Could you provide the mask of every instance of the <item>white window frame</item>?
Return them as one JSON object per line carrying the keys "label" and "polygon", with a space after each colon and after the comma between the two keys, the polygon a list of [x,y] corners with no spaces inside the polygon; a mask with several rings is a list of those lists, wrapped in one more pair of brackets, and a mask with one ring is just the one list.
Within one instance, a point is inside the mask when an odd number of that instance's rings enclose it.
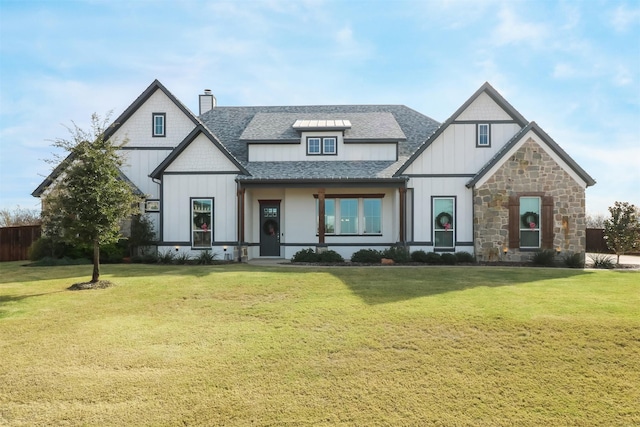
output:
{"label": "white window frame", "polygon": [[[165,137],[166,135],[166,113],[152,113],[152,136],[155,137]],[[161,119],[161,132],[157,132],[157,126],[156,121],[157,119]]]}
{"label": "white window frame", "polygon": [[[542,201],[541,197],[535,196],[521,196],[519,199],[519,211],[518,215],[519,223],[519,247],[522,249],[540,249],[542,246],[542,230],[541,226],[542,218]],[[538,212],[534,214],[536,214],[538,218],[538,222],[535,227],[526,227],[524,223],[523,215],[529,211],[522,212],[523,208],[523,199],[537,199],[538,205]],[[522,231],[529,232],[538,232],[538,242],[537,246],[523,246],[522,241]]]}
{"label": "white window frame", "polygon": [[[192,197],[190,200],[190,217],[191,245],[193,249],[209,249],[212,247],[212,243],[214,239],[214,198],[208,197]],[[206,209],[200,212],[196,212],[195,207],[195,202],[201,202],[206,201],[210,202],[211,210],[208,212],[209,216],[209,222],[205,231],[199,224],[196,224],[196,214],[198,213],[207,214]],[[200,244],[196,245],[196,241],[195,237],[196,233],[202,233],[205,237],[208,236],[208,245],[204,244]],[[205,243],[206,243],[207,238],[200,239]]]}
{"label": "white window frame", "polygon": [[160,200],[156,199],[149,199],[145,201],[145,212],[159,212],[160,210]]}
{"label": "white window frame", "polygon": [[[346,236],[381,236],[383,225],[383,199],[380,197],[347,197],[342,198],[336,197],[325,198],[325,203],[330,200],[334,203],[333,222],[333,231],[325,231],[325,235]],[[355,233],[349,232],[350,233],[342,232],[342,224],[343,220],[341,212],[341,200],[357,200],[357,210],[355,219],[357,224]],[[365,200],[378,200],[380,209],[379,221],[380,223],[380,232],[368,232],[365,230],[366,226],[366,220],[364,206]],[[319,200],[316,198],[316,233],[319,226]],[[332,223],[327,220],[329,216],[325,208],[325,229],[328,229],[327,222]]]}
{"label": "white window frame", "polygon": [[[477,125],[477,147],[491,147],[491,128],[490,124],[486,123],[481,123]],[[486,142],[481,141],[485,135],[486,137]],[[482,131],[486,128],[486,133]]]}
{"label": "white window frame", "polygon": [[[309,136],[306,143],[307,149],[307,155],[313,156],[326,155],[337,155],[338,138],[334,136],[321,137],[317,136]],[[333,142],[332,149],[328,149],[328,144],[329,140]],[[311,141],[315,142],[314,143],[314,150],[311,150]],[[317,150],[315,150],[315,146],[316,142],[318,146]]]}
{"label": "white window frame", "polygon": [[[432,198],[432,213],[433,235],[433,243],[434,249],[454,249],[456,242],[456,198],[452,196],[439,196]],[[452,204],[452,212],[446,214],[451,216],[450,226],[446,228],[442,228],[438,223],[437,225],[438,218],[443,212],[436,212],[436,202],[439,200],[450,200]],[[451,233],[451,246],[437,246],[436,233]],[[442,221],[441,217],[440,221]]]}

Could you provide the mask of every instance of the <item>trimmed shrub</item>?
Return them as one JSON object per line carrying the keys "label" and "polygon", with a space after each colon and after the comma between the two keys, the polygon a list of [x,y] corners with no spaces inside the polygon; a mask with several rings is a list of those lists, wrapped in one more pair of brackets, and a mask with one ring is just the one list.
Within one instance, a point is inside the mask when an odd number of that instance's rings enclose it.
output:
{"label": "trimmed shrub", "polygon": [[426,254],[426,263],[432,265],[442,264],[443,263],[441,255],[438,253],[432,252],[430,252]]}
{"label": "trimmed shrub", "polygon": [[457,258],[455,254],[451,253],[442,253],[441,256],[442,263],[448,265],[455,265],[457,262]]}
{"label": "trimmed shrub", "polygon": [[63,242],[55,241],[49,237],[41,237],[33,242],[28,251],[28,256],[31,261],[36,261],[46,257],[53,258],[62,257],[66,250],[66,246]]}
{"label": "trimmed shrub", "polygon": [[204,250],[206,251],[201,251],[195,258],[194,260],[196,264],[203,265],[210,265],[214,263],[217,257],[217,254],[215,253],[210,252],[209,250]]}
{"label": "trimmed shrub", "polygon": [[344,261],[343,257],[338,253],[332,250],[327,250],[327,251],[317,254],[317,258],[318,262],[333,263],[343,263]]}
{"label": "trimmed shrub", "polygon": [[555,258],[556,254],[555,251],[548,249],[536,252],[532,260],[533,264],[537,266],[542,266],[551,267],[555,265]]}
{"label": "trimmed shrub", "polygon": [[564,258],[564,265],[570,268],[582,268],[584,267],[584,263],[582,259],[582,257],[580,253],[572,253],[574,254],[566,255]]}
{"label": "trimmed shrub", "polygon": [[391,246],[391,247],[382,251],[382,258],[386,258],[391,259],[396,263],[407,263],[411,260],[410,255],[407,249],[403,247],[397,246]]}
{"label": "trimmed shrub", "polygon": [[177,264],[183,265],[187,264],[191,261],[191,257],[188,253],[182,252],[184,253],[179,253],[175,256],[174,261]]}
{"label": "trimmed shrub", "polygon": [[165,250],[167,251],[158,254],[158,262],[162,264],[171,264],[173,261],[175,257],[174,252],[170,250]]}
{"label": "trimmed shrub", "polygon": [[427,263],[427,253],[422,250],[418,250],[411,253],[411,260],[414,262],[423,263]]}
{"label": "trimmed shrub", "polygon": [[357,263],[364,263],[379,264],[383,257],[382,252],[376,250],[370,249],[362,249],[355,252],[351,257],[351,261]]}
{"label": "trimmed shrub", "polygon": [[66,257],[60,258],[56,258],[46,256],[28,265],[37,267],[42,266],[62,266],[79,265],[83,265],[92,264],[92,261],[84,258],[80,258],[74,259]]}
{"label": "trimmed shrub", "polygon": [[290,262],[304,262],[313,263],[318,262],[318,255],[312,247],[307,249],[303,249],[295,253],[292,257]]}
{"label": "trimmed shrub", "polygon": [[108,244],[104,245],[100,247],[100,263],[121,263],[124,257],[127,253],[127,242],[124,238],[116,243]]}
{"label": "trimmed shrub", "polygon": [[156,252],[151,252],[153,253],[144,254],[141,258],[141,262],[147,264],[151,264],[158,263],[159,261],[158,256]]}
{"label": "trimmed shrub", "polygon": [[471,253],[463,251],[461,251],[455,253],[455,258],[456,256],[457,263],[474,263],[475,261],[474,257]]}
{"label": "trimmed shrub", "polygon": [[592,267],[596,269],[613,269],[615,266],[614,258],[606,254],[594,254],[589,256],[592,262]]}

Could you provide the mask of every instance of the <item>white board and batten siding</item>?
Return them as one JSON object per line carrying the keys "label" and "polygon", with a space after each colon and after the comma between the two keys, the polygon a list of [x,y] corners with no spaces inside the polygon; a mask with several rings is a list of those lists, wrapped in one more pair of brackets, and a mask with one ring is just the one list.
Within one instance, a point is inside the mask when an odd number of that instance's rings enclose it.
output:
{"label": "white board and batten siding", "polygon": [[[456,242],[471,242],[473,238],[473,205],[472,190],[465,187],[470,178],[460,177],[448,178],[411,178],[408,183],[408,187],[413,189],[412,236],[407,236],[408,239],[418,242],[427,242],[433,240],[433,227],[434,221],[432,203],[432,197],[455,197],[455,222]],[[470,249],[461,248],[460,250],[470,251]]]}
{"label": "white board and batten siding", "polygon": [[237,226],[237,200],[235,179],[239,171],[232,161],[227,158],[208,138],[200,133],[165,170],[162,179],[163,241],[186,242],[191,240],[191,198],[214,198],[214,246],[216,241],[228,242],[237,240],[236,232]]}

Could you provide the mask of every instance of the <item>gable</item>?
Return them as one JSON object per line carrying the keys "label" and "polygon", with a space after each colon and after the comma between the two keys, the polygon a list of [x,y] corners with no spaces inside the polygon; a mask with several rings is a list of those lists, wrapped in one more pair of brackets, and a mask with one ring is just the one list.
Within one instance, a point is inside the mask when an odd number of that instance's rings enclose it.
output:
{"label": "gable", "polygon": [[165,170],[165,172],[218,172],[222,171],[227,172],[231,171],[238,172],[238,169],[231,160],[228,159],[223,152],[210,141],[204,134],[200,133],[171,163]]}
{"label": "gable", "polygon": [[505,110],[502,106],[501,106],[485,92],[483,92],[476,98],[456,117],[455,121],[483,121],[506,120],[514,120]]}
{"label": "gable", "polygon": [[[588,174],[541,129],[533,121],[517,135],[499,152],[493,158],[467,185],[467,187],[478,187],[484,184],[506,164],[516,162],[519,168],[539,167],[533,163],[546,163],[546,167],[550,169],[551,162],[565,171],[569,177],[583,188],[596,184],[594,179]],[[526,145],[535,147],[531,159],[520,159],[516,154]]]}
{"label": "gable", "polygon": [[[123,122],[118,123],[118,127],[113,136],[121,140],[128,139],[126,147],[176,147],[195,126],[194,119],[187,114],[162,90],[156,90]],[[165,120],[165,135],[161,137],[153,137],[153,117],[154,113],[164,114]]]}

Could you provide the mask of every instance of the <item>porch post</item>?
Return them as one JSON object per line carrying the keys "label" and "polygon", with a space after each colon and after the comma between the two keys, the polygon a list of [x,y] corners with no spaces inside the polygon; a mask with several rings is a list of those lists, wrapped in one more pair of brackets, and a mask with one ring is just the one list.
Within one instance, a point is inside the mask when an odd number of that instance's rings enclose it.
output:
{"label": "porch post", "polygon": [[325,190],[326,189],[322,188],[318,190],[318,202],[319,206],[318,221],[319,226],[318,227],[318,231],[319,245],[325,245]]}
{"label": "porch post", "polygon": [[238,262],[247,262],[247,246],[245,242],[245,187],[244,189],[240,183],[237,193],[237,200],[238,206],[237,211],[238,215],[237,219],[238,235]]}
{"label": "porch post", "polygon": [[406,187],[399,187],[399,194],[400,198],[399,203],[400,203],[399,210],[399,238],[400,242],[404,247],[406,240]]}

